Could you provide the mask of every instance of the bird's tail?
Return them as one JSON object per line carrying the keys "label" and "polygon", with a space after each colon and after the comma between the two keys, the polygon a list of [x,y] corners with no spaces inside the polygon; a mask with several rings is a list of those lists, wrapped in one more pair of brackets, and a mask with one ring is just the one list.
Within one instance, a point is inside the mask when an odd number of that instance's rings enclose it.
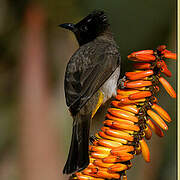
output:
{"label": "bird's tail", "polygon": [[91,114],[85,115],[80,115],[78,112],[77,115],[72,118],[74,118],[72,135],[71,144],[67,161],[63,170],[63,173],[66,174],[70,174],[77,171],[80,171],[87,167],[89,163],[89,156],[88,152],[89,140],[89,134],[90,124]]}

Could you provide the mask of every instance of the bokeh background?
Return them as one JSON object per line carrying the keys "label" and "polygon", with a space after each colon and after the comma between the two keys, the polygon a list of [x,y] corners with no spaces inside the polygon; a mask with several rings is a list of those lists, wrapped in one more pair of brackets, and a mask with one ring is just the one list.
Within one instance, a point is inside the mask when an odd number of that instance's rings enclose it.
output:
{"label": "bokeh background", "polygon": [[[130,0],[116,0],[112,1],[106,0],[82,0],[58,0],[50,1],[46,0],[42,1],[18,0],[0,0],[0,7],[0,100],[0,180],[53,180],[68,179],[68,177],[62,175],[62,169],[68,154],[71,136],[72,120],[65,104],[63,85],[64,75],[66,65],[73,52],[79,47],[72,33],[58,27],[58,24],[69,22],[75,23],[81,19],[94,9],[104,9],[108,14],[114,36],[118,45],[119,45],[122,58],[123,73],[131,68],[131,63],[127,60],[126,56],[133,51],[144,49],[155,48],[161,44],[166,44],[171,51],[176,52],[176,0]],[[159,102],[162,107],[168,111],[173,120],[163,138],[159,138],[154,135],[148,143],[151,153],[151,163],[147,164],[142,160],[142,156],[138,156],[132,161],[133,166],[128,172],[128,180],[176,180],[176,165],[177,161],[176,146],[176,104],[175,100],[170,98],[160,85]],[[168,65],[173,77],[168,79],[176,91],[176,62],[172,60],[168,60]]]}

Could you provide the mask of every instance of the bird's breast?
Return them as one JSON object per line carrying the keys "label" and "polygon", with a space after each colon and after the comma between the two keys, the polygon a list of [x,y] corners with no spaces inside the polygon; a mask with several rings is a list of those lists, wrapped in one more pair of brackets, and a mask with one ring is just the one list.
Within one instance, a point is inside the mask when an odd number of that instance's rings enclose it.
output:
{"label": "bird's breast", "polygon": [[120,65],[113,73],[109,78],[103,85],[100,89],[103,93],[104,94],[103,103],[103,104],[109,99],[113,96],[116,96],[117,92],[116,93],[117,89],[117,84],[120,74]]}

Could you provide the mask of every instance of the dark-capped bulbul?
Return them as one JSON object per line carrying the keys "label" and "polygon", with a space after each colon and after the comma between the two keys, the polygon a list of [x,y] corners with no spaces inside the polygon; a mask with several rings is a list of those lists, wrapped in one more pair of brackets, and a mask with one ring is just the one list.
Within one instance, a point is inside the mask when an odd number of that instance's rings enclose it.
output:
{"label": "dark-capped bulbul", "polygon": [[101,105],[103,104],[113,96],[116,96],[116,92],[118,84],[118,80],[120,75],[120,66],[121,58],[119,53],[118,48],[113,38],[107,16],[104,12],[105,11],[97,10],[91,13],[86,17],[76,24],[68,23],[58,25],[69,30],[73,32],[79,44],[79,49],[73,54],[68,63],[66,68],[64,84],[66,103],[73,118],[73,126],[71,144],[67,161],[64,168],[63,173],[68,174],[80,171],[87,167],[89,163],[89,155],[88,151],[89,141],[89,133],[91,120]]}

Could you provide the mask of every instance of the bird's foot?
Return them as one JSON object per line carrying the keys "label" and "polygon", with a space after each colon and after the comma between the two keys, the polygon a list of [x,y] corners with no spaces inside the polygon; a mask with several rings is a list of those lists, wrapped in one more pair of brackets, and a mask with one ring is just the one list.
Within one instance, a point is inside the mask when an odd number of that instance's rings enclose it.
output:
{"label": "bird's foot", "polygon": [[124,78],[120,78],[118,79],[118,83],[117,84],[119,89],[124,89],[125,88],[124,84],[126,80],[126,76],[122,77]]}
{"label": "bird's foot", "polygon": [[90,136],[89,140],[92,145],[94,141],[98,139],[96,136]]}

